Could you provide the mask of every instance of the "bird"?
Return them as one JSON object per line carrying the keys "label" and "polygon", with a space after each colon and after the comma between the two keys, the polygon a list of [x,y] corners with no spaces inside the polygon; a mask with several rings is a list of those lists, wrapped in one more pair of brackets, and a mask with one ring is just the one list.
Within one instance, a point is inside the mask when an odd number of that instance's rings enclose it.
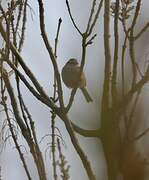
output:
{"label": "bird", "polygon": [[[73,58],[72,58],[70,59],[69,59],[67,63],[66,63],[62,69],[62,79],[64,83],[67,87],[72,89],[75,88],[80,88],[87,102],[91,102],[93,101],[86,88],[86,78],[84,72],[83,72],[80,74],[80,67],[78,62],[77,59]],[[79,76],[80,75],[80,79]]]}

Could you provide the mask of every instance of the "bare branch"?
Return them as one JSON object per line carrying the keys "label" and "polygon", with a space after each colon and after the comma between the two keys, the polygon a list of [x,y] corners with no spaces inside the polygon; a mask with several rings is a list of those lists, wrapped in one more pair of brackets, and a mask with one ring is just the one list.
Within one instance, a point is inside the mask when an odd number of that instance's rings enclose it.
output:
{"label": "bare branch", "polygon": [[117,112],[121,113],[122,109],[123,109],[124,112],[125,107],[128,105],[132,98],[134,94],[142,89],[145,83],[146,84],[149,80],[149,66],[148,66],[146,71],[144,75],[141,80],[140,80],[132,87],[131,88],[126,94],[124,97],[124,99],[116,105],[113,107],[117,109]]}
{"label": "bare branch", "polygon": [[[60,31],[61,23],[62,23],[62,19],[60,17],[59,20],[57,30],[55,41],[55,45],[54,52],[55,58],[57,58],[57,53],[58,39]],[[57,85],[56,76],[54,72],[54,85],[53,83],[54,90],[53,95],[53,99],[56,103],[56,97],[57,89]]]}
{"label": "bare branch", "polygon": [[115,104],[117,100],[117,83],[116,85],[117,81],[117,67],[118,61],[119,45],[119,32],[118,25],[119,11],[119,7],[120,5],[119,2],[120,4],[119,0],[117,0],[116,3],[115,10],[114,25],[114,34],[115,40],[114,38],[115,42],[114,51],[113,66],[112,83],[112,91],[111,89],[112,95],[112,103]]}
{"label": "bare branch", "polygon": [[92,180],[96,180],[95,176],[91,168],[90,162],[89,161],[87,157],[83,151],[76,137],[71,123],[69,119],[65,114],[64,117],[64,122],[68,133],[69,133],[71,140],[71,141],[79,156],[82,161],[83,165],[85,169],[89,179]]}
{"label": "bare branch", "polygon": [[[18,0],[13,3],[15,4],[13,4],[11,9],[7,9],[9,10],[5,13],[6,17],[8,17],[6,16],[10,14],[10,10],[11,12],[15,10],[17,6],[20,6],[18,5],[22,4],[22,0]],[[0,15],[0,21],[3,20],[4,16],[4,13],[1,17]]]}
{"label": "bare branch", "polygon": [[47,105],[49,107],[57,112],[59,112],[57,106],[51,101],[49,97],[45,98],[47,97],[44,97],[37,92],[29,83],[21,72],[8,60],[7,61],[7,62],[10,66],[17,74],[26,86],[35,97],[43,103]]}
{"label": "bare branch", "polygon": [[78,88],[73,88],[75,89],[72,89],[70,97],[69,102],[66,108],[66,112],[69,112],[70,109],[74,100],[74,97],[76,93],[77,89]]}
{"label": "bare branch", "polygon": [[86,29],[86,31],[88,34],[89,35],[92,33],[93,29],[94,28],[98,18],[100,12],[103,4],[103,0],[101,0],[99,4],[98,8],[93,21],[89,30],[87,31]]}
{"label": "bare branch", "polygon": [[3,79],[5,83],[7,89],[11,102],[13,110],[17,123],[18,123],[21,130],[22,134],[29,146],[30,150],[35,162],[38,172],[40,179],[41,180],[47,180],[46,176],[44,163],[41,152],[40,151],[36,146],[32,140],[28,131],[21,117],[16,98],[12,87],[7,74],[6,70],[4,70],[3,73]]}
{"label": "bare branch", "polygon": [[42,0],[38,0],[39,8],[40,23],[40,27],[41,33],[43,40],[48,52],[53,65],[54,71],[56,77],[58,88],[59,101],[60,103],[61,108],[63,108],[64,109],[63,94],[62,86],[61,81],[61,79],[58,67],[55,56],[54,57],[54,53],[49,41],[45,30],[44,15],[44,8]]}
{"label": "bare branch", "polygon": [[74,131],[81,135],[85,137],[96,137],[101,138],[102,135],[100,129],[94,130],[87,130],[83,128],[81,128],[72,122],[71,121]]}
{"label": "bare branch", "polygon": [[135,40],[138,40],[141,36],[149,27],[149,21],[140,31],[135,37]]}
{"label": "bare branch", "polygon": [[141,133],[131,140],[133,142],[139,140],[143,137],[149,132],[149,128],[148,128]]}
{"label": "bare branch", "polygon": [[139,15],[141,5],[141,1],[143,0],[138,0],[137,3],[137,4],[134,15],[131,26],[129,29],[130,29],[129,44],[129,48],[130,46],[129,50],[132,66],[133,77],[132,80],[132,85],[133,87],[136,82],[137,75],[135,61],[136,57],[135,59],[135,54],[134,49],[135,51],[134,46],[134,30],[137,20],[137,19]]}
{"label": "bare branch", "polygon": [[25,160],[24,156],[19,145],[15,134],[11,123],[11,119],[8,112],[8,108],[6,103],[4,99],[5,99],[4,96],[3,92],[2,94],[3,104],[4,108],[8,123],[9,127],[12,137],[13,141],[14,141],[16,148],[19,154],[21,160],[23,164],[23,166],[25,170],[26,174],[28,178],[28,180],[32,180],[31,176],[29,172],[28,167]]}
{"label": "bare branch", "polygon": [[93,16],[95,9],[96,4],[96,0],[93,0],[92,5],[92,6],[89,19],[88,22],[86,30],[88,33],[88,31],[90,27],[90,26]]}
{"label": "bare branch", "polygon": [[56,59],[57,57],[57,51],[58,39],[60,31],[61,23],[62,23],[62,19],[60,18],[59,18],[57,30],[55,41],[55,47],[54,52]]}
{"label": "bare branch", "polygon": [[70,8],[68,0],[66,0],[66,3],[69,15],[73,24],[75,28],[82,37],[82,35],[84,33],[82,33],[76,24],[73,18]]}
{"label": "bare branch", "polygon": [[[31,80],[33,84],[34,84],[36,88],[43,97],[47,98],[51,107],[51,108],[55,106],[46,93],[43,89],[34,75],[27,65],[25,63],[23,59],[13,44],[10,41],[10,48],[13,53],[24,70],[25,72]],[[2,36],[6,42],[7,44],[6,38],[6,34],[3,27],[2,23],[0,21],[0,32]]]}

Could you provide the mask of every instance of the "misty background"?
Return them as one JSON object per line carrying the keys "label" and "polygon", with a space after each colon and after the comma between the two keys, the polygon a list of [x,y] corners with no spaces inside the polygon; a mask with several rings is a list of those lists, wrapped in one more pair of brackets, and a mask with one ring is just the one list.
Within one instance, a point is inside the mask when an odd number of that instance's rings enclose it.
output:
{"label": "misty background", "polygon": [[[95,129],[100,126],[99,119],[100,121],[100,107],[102,92],[104,69],[104,55],[103,32],[103,13],[101,13],[96,26],[95,31],[97,34],[93,44],[87,49],[86,62],[84,69],[87,80],[87,88],[93,99],[93,103],[86,103],[80,90],[78,90],[72,107],[69,115],[73,122],[84,129]],[[36,0],[30,0],[29,3],[32,9],[28,9],[28,11],[25,43],[22,56],[27,64],[32,70],[43,87],[51,97],[53,94],[53,71],[52,64],[41,37],[39,26],[38,5]],[[59,68],[62,69],[67,60],[73,57],[80,60],[81,56],[81,38],[78,33],[74,28],[68,14],[67,8],[64,0],[57,0],[53,1],[44,1],[45,9],[45,18],[46,30],[50,41],[53,47],[59,18],[61,17],[62,21],[57,52]],[[24,95],[26,104],[30,110],[35,123],[37,134],[39,141],[46,134],[50,134],[51,130],[50,117],[50,110],[41,103],[35,99],[25,87],[22,83],[22,91]],[[18,154],[12,142],[8,140],[5,148],[0,155],[0,163],[2,168],[1,172],[3,180],[18,179],[26,180],[26,176],[21,162],[20,161]],[[85,138],[77,134],[80,143],[92,164],[94,172],[95,172],[97,179],[102,179],[107,180],[106,173],[106,164],[103,153],[102,146],[98,138]],[[69,137],[61,120],[57,117],[56,121],[56,125],[60,130],[65,143],[62,149],[70,166],[70,180],[86,180],[87,178],[86,173],[82,166],[81,162],[78,156],[72,146]],[[71,0],[70,5],[74,19],[82,31],[85,30],[91,6],[92,1],[88,0]],[[146,58],[149,51],[149,39],[148,37],[149,33],[145,33],[139,41],[136,47],[138,61],[141,65],[141,59]],[[47,152],[46,157],[47,172],[49,180],[52,180],[51,172],[52,174],[52,164],[50,158],[50,148],[46,151],[47,147],[51,141],[51,137],[47,136],[40,144],[42,148],[43,152]],[[146,107],[142,108],[143,119],[145,119],[144,126],[140,128],[149,126],[147,114],[149,105],[146,96],[149,96],[149,86],[146,84],[142,98],[142,105],[146,103]],[[142,9],[138,24],[138,29],[145,24],[149,16],[148,9],[149,2],[144,0],[142,5]],[[31,170],[31,175],[37,180],[37,173],[32,159],[23,146],[25,157]],[[68,88],[63,85],[65,101],[67,103],[71,92]],[[149,144],[147,138],[140,141],[140,149],[142,144]],[[148,155],[148,148],[142,148],[141,150]],[[113,47],[113,40],[111,37],[111,47]],[[1,112],[0,119],[5,118]],[[119,38],[123,41],[123,35]],[[111,31],[111,36],[113,35],[113,31]],[[113,25],[111,20],[111,22],[111,28]],[[128,67],[128,73],[129,71],[129,65]]]}

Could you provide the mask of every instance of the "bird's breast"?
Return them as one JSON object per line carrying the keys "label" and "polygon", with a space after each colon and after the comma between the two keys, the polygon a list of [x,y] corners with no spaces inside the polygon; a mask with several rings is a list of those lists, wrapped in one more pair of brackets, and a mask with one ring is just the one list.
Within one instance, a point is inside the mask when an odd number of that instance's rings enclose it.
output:
{"label": "bird's breast", "polygon": [[86,84],[85,78],[83,73],[82,76],[83,74],[83,79],[81,75],[81,77],[78,83],[78,80],[80,71],[80,67],[76,66],[78,67],[64,66],[64,68],[62,70],[62,78],[66,86],[70,88],[80,87],[84,87]]}

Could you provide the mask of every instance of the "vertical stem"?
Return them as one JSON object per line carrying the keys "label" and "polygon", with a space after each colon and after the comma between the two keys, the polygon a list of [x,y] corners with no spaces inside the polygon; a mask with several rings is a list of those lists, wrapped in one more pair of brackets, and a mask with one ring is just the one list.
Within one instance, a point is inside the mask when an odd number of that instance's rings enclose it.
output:
{"label": "vertical stem", "polygon": [[124,76],[125,70],[125,63],[124,65],[125,61],[124,63],[125,59],[125,55],[127,42],[127,37],[126,35],[122,49],[122,55],[121,60],[122,60],[121,64],[122,78],[122,96],[124,99],[125,89],[125,74]]}
{"label": "vertical stem", "polygon": [[104,113],[107,109],[109,105],[109,93],[110,83],[111,67],[111,60],[110,43],[109,39],[110,37],[110,29],[109,25],[110,21],[110,0],[105,0],[104,9],[104,41],[105,57],[105,63],[104,80],[103,90],[102,105],[103,110],[102,108],[103,115]]}
{"label": "vertical stem", "polygon": [[55,115],[53,111],[52,114],[52,119],[51,117],[52,120],[51,121],[52,125],[51,123],[52,133],[52,158],[53,164],[52,169],[53,167],[53,172],[54,180],[57,180],[58,179],[57,176],[56,161],[55,146],[56,146],[55,137]]}
{"label": "vertical stem", "polygon": [[118,57],[119,41],[118,30],[118,26],[119,10],[119,0],[117,0],[116,3],[115,11],[114,24],[114,31],[115,41],[114,54],[113,67],[112,82],[112,103],[115,104],[117,100],[117,87],[116,83],[117,77],[117,69]]}
{"label": "vertical stem", "polygon": [[130,56],[132,64],[133,77],[132,82],[132,87],[135,85],[137,77],[137,76],[136,61],[135,63],[136,59],[134,49],[134,43],[135,39],[134,34],[134,30],[137,20],[137,19],[139,15],[141,5],[141,1],[143,0],[138,0],[137,3],[136,10],[135,8],[135,13],[133,19],[132,24],[130,28],[130,32],[129,45],[130,49],[129,47]]}
{"label": "vertical stem", "polygon": [[134,36],[133,29],[130,33],[129,42],[129,49],[130,57],[132,65],[133,78],[132,81],[132,87],[135,85],[137,76],[137,72],[135,58],[136,60],[135,56],[134,47]]}
{"label": "vertical stem", "polygon": [[[109,109],[110,107],[110,87],[111,83],[110,79],[111,73],[111,59],[110,40],[110,0],[104,0],[104,39],[105,59],[105,67],[104,76],[103,93],[102,98],[101,117],[101,129],[102,135],[101,139],[104,151],[105,157],[107,164],[107,168],[108,176],[109,180],[116,180],[117,176],[118,162],[118,154],[119,148],[118,150],[119,140],[119,129],[117,124],[116,123],[116,111],[115,109],[111,110]],[[116,48],[115,56],[116,60],[115,63],[116,66],[117,61],[117,50]],[[116,43],[118,43],[118,39],[116,39]],[[115,68],[115,76],[116,74],[116,67]],[[117,38],[117,33],[116,36]]]}

